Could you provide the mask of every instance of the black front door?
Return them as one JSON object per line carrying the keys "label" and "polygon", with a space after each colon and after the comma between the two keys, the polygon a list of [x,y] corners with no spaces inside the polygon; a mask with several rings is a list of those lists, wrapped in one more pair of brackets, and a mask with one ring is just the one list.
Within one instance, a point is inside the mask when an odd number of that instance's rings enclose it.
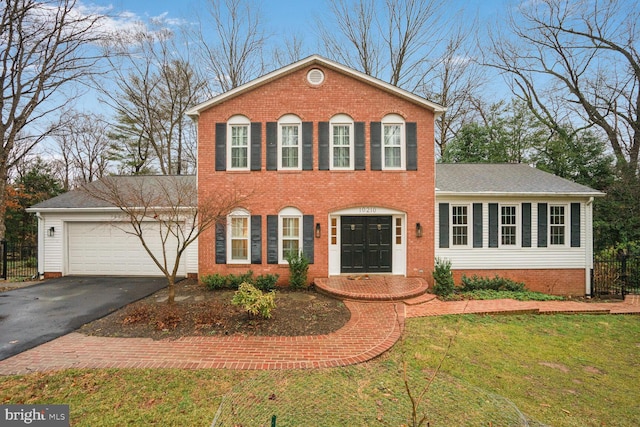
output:
{"label": "black front door", "polygon": [[341,216],[341,273],[359,273],[392,272],[391,256],[392,244],[392,217],[388,216]]}

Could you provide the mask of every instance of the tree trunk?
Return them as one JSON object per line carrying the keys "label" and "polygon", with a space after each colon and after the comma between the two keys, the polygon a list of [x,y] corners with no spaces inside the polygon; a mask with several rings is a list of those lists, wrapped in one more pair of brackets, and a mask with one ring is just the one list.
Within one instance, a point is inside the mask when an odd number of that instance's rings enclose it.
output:
{"label": "tree trunk", "polygon": [[168,277],[168,298],[167,303],[172,306],[175,302],[175,277]]}

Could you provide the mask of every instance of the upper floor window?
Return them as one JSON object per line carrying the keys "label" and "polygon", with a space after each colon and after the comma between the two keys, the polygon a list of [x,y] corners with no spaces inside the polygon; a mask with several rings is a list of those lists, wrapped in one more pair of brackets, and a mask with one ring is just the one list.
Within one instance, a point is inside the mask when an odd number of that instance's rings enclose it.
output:
{"label": "upper floor window", "polygon": [[288,169],[301,170],[301,130],[302,124],[300,118],[294,115],[289,114],[282,117],[278,122],[278,169]]}
{"label": "upper floor window", "polygon": [[467,246],[469,234],[468,205],[458,205],[460,206],[452,205],[452,246]]}
{"label": "upper floor window", "polygon": [[303,222],[302,219],[303,217],[301,212],[294,208],[290,207],[282,210],[279,215],[279,227],[280,232],[279,241],[279,252],[280,256],[279,263],[286,263],[287,255],[290,253],[298,253],[303,249],[302,242],[303,233],[302,226]]}
{"label": "upper floor window", "polygon": [[228,139],[227,144],[228,150],[227,157],[229,170],[249,170],[250,146],[250,122],[248,117],[237,115],[230,118],[227,124],[228,128],[227,137]]}
{"label": "upper floor window", "polygon": [[354,169],[353,165],[354,157],[353,152],[354,142],[354,127],[352,119],[348,115],[341,114],[333,117],[330,122],[331,160],[331,169]]}
{"label": "upper floor window", "polygon": [[382,119],[382,161],[383,169],[405,169],[405,126],[404,119],[400,116],[396,114],[389,114]]}
{"label": "upper floor window", "polygon": [[550,238],[549,240],[551,245],[565,245],[566,227],[565,205],[551,205],[549,208],[549,228]]}
{"label": "upper floor window", "polygon": [[502,205],[500,213],[500,225],[501,245],[506,246],[513,246],[517,244],[517,210],[515,205]]}
{"label": "upper floor window", "polygon": [[227,231],[229,249],[228,252],[228,263],[250,263],[250,216],[248,212],[242,209],[236,209],[228,217],[228,233]]}

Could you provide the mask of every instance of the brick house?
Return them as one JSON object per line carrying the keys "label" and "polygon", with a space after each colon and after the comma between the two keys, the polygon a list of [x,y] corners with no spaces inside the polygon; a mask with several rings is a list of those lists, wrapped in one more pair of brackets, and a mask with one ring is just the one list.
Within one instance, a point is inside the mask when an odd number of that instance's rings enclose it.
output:
{"label": "brick house", "polygon": [[[252,272],[258,274],[277,273],[285,284],[289,273],[286,252],[302,250],[310,261],[309,279],[346,275],[382,274],[421,278],[431,283],[435,257],[450,258],[457,282],[462,275],[502,276],[525,282],[529,289],[556,294],[589,295],[593,255],[592,238],[592,201],[602,193],[525,165],[436,164],[434,152],[434,121],[444,108],[425,99],[322,57],[313,55],[197,105],[187,113],[198,123],[198,176],[178,178],[196,187],[200,204],[218,192],[240,188],[250,195],[245,205],[229,214],[226,223],[205,231],[183,255],[179,272],[187,276]],[[122,221],[114,207],[92,199],[75,190],[29,208],[39,219],[39,271],[46,277],[74,274],[159,274],[146,252],[113,221]],[[161,182],[172,177],[119,177],[123,180]]]}

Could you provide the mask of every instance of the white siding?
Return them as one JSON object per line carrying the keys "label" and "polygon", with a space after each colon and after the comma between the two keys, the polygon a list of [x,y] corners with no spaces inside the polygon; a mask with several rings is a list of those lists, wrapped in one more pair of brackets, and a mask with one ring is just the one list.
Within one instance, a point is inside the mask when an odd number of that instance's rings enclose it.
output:
{"label": "white siding", "polygon": [[[500,197],[492,198],[477,198],[437,197],[436,203],[463,204],[469,204],[469,247],[453,247],[450,240],[449,248],[440,248],[439,219],[439,209],[435,209],[436,214],[435,225],[435,252],[437,257],[446,258],[452,261],[452,269],[543,269],[556,268],[560,269],[575,268],[586,268],[590,266],[592,246],[591,215],[591,207],[586,199],[552,198],[529,199]],[[517,205],[518,223],[517,231],[518,235],[518,244],[513,247],[507,247],[489,248],[489,222],[488,217],[489,203],[508,204]],[[561,247],[549,245],[545,247],[537,247],[538,233],[538,203],[546,203],[550,205],[564,204],[568,207],[565,212],[566,234],[566,245]],[[483,244],[481,248],[472,248],[473,232],[472,203],[483,203]],[[581,203],[580,222],[581,243],[579,247],[570,247],[570,203]],[[521,207],[522,203],[531,203],[531,247],[522,247],[521,235],[523,230],[521,221],[522,213]]]}

